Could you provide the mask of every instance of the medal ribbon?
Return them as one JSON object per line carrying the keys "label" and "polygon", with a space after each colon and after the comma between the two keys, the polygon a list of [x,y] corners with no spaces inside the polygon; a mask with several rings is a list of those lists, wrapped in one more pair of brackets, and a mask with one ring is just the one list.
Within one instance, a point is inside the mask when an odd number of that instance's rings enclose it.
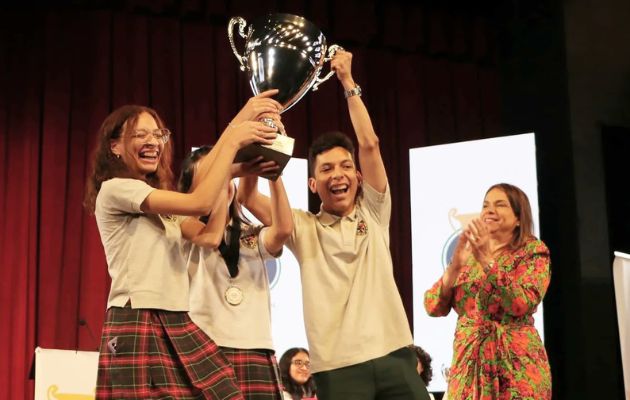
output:
{"label": "medal ribbon", "polygon": [[238,264],[240,253],[240,244],[241,226],[240,222],[232,220],[230,224],[227,228],[229,232],[229,242],[226,243],[225,236],[222,240],[219,249],[221,255],[225,261],[231,278],[235,278],[239,274]]}

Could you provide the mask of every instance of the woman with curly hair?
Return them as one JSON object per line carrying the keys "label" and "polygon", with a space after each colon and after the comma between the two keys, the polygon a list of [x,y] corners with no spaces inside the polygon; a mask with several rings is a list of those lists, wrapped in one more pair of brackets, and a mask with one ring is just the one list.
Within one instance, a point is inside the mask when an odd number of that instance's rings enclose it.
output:
{"label": "woman with curly hair", "polygon": [[173,176],[170,165],[172,150],[171,134],[155,110],[143,106],[129,105],[118,108],[105,119],[98,133],[97,147],[93,157],[93,170],[88,179],[85,207],[94,213],[105,252],[111,284],[100,350],[96,395],[96,399],[129,398],[226,399],[242,399],[233,370],[212,339],[194,324],[188,316],[189,284],[186,264],[181,249],[182,238],[192,239],[201,232],[203,224],[190,216],[204,215],[210,212],[223,187],[223,179],[215,178],[228,176],[236,151],[251,143],[271,144],[276,131],[253,119],[244,118],[250,107],[248,103],[221,136],[212,152],[199,166],[197,188],[188,194],[170,190]]}

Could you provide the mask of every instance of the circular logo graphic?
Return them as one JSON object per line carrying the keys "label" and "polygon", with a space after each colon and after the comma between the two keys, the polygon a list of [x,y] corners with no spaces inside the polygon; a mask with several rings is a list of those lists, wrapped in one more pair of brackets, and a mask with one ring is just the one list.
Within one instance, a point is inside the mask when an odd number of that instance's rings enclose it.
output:
{"label": "circular logo graphic", "polygon": [[281,267],[281,261],[277,258],[273,258],[265,262],[265,266],[267,270],[267,275],[268,275],[270,290],[276,285],[279,280]]}
{"label": "circular logo graphic", "polygon": [[444,245],[442,252],[442,265],[444,271],[452,259],[457,243],[462,232],[462,229],[458,229],[449,236]]}

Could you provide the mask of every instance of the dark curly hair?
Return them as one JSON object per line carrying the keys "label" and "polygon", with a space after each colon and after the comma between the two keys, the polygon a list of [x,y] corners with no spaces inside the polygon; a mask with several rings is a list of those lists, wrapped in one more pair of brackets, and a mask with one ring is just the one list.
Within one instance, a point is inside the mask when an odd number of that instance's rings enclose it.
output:
{"label": "dark curly hair", "polygon": [[431,356],[420,347],[418,346],[413,346],[413,350],[414,350],[419,363],[422,365],[423,370],[420,374],[421,379],[422,379],[427,387],[432,379],[433,373],[431,364],[432,360]]}
{"label": "dark curly hair", "polygon": [[292,379],[290,372],[291,363],[294,356],[299,353],[309,354],[307,349],[296,347],[287,350],[280,359],[279,366],[281,377],[284,388],[291,396],[293,400],[299,400],[305,397],[313,397],[316,393],[316,388],[314,380],[312,376],[303,384],[299,384]]}

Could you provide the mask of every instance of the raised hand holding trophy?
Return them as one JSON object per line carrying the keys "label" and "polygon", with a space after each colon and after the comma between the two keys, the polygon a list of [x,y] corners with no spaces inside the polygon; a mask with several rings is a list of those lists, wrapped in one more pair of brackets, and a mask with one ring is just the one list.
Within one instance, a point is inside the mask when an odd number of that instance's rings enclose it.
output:
{"label": "raised hand holding trophy", "polygon": [[[302,17],[289,14],[270,14],[256,20],[249,26],[246,35],[245,30],[247,23],[242,17],[233,17],[228,24],[228,37],[233,51],[240,64],[240,69],[247,72],[252,92],[257,95],[270,89],[278,89],[278,93],[272,97],[282,105],[281,114],[297,103],[311,88],[314,92],[321,83],[329,79],[335,73],[331,70],[324,78],[319,77],[325,62],[330,61],[337,50],[342,48],[336,45],[327,46],[326,39],[322,32],[313,24]],[[274,160],[280,169],[272,175],[263,176],[275,180],[279,176],[291,157],[295,140],[281,131],[272,145],[252,144],[240,150],[237,154],[235,162],[248,161],[262,155],[265,161]],[[239,35],[245,39],[245,49],[242,55],[237,51],[232,30],[237,23]],[[274,126],[273,119],[263,119],[266,124]]]}

